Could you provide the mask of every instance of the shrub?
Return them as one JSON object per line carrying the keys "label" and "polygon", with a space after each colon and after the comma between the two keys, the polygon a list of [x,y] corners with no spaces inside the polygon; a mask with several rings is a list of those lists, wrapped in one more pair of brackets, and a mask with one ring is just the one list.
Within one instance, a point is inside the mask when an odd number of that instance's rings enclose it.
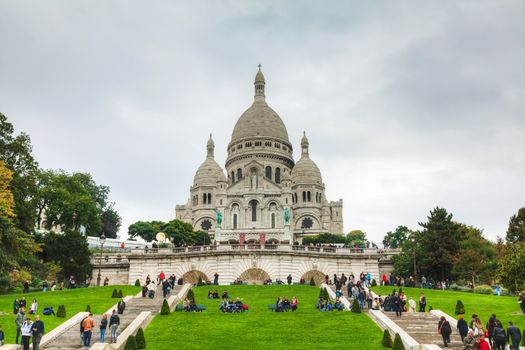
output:
{"label": "shrub", "polygon": [[398,333],[396,333],[393,345],[393,350],[405,350],[405,347]]}
{"label": "shrub", "polygon": [[138,279],[136,280],[134,285],[137,287],[140,287],[141,285],[140,280]]}
{"label": "shrub", "polygon": [[58,308],[56,315],[56,317],[65,318],[66,316],[66,312],[65,307],[64,305],[60,305]]}
{"label": "shrub", "polygon": [[112,293],[112,298],[118,298],[118,294],[116,289],[114,289]]}
{"label": "shrub", "polygon": [[89,303],[86,307],[86,310],[84,311],[91,313],[91,309]]}
{"label": "shrub", "polygon": [[124,347],[124,350],[137,350],[137,345],[135,337],[132,335],[131,334],[128,338]]}
{"label": "shrub", "polygon": [[163,303],[161,308],[160,315],[169,315],[170,313],[170,309],[168,303],[166,299],[164,299]]}
{"label": "shrub", "polygon": [[390,348],[392,348],[393,344],[391,336],[388,330],[385,329],[384,331],[383,338],[381,343],[383,347]]}
{"label": "shrub", "polygon": [[493,291],[491,287],[487,285],[479,285],[475,287],[474,288],[473,292],[479,294],[493,294]]}
{"label": "shrub", "polygon": [[354,298],[351,308],[351,312],[354,313],[361,313],[361,309],[357,300],[355,299]]}
{"label": "shrub", "polygon": [[197,286],[202,286],[204,285],[203,281],[201,277],[198,278]]}
{"label": "shrub", "polygon": [[371,285],[372,287],[376,287],[377,285],[377,283],[375,279],[372,279]]}
{"label": "shrub", "polygon": [[455,309],[455,314],[458,315],[464,315],[465,313],[465,308],[461,300],[458,300]]}
{"label": "shrub", "polygon": [[145,349],[146,347],[146,342],[143,330],[142,328],[139,328],[135,337],[137,348],[138,349]]}
{"label": "shrub", "polygon": [[187,294],[188,301],[189,300],[195,301],[195,297],[193,289],[190,289]]}
{"label": "shrub", "polygon": [[310,280],[310,284],[311,286],[315,286],[316,285],[313,276]]}
{"label": "shrub", "polygon": [[123,298],[123,294],[122,290],[119,290],[117,296],[119,298]]}

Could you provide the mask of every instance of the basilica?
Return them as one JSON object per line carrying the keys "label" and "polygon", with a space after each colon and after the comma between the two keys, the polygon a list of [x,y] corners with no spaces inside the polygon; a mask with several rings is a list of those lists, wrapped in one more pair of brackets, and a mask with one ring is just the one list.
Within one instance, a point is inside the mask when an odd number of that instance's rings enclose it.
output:
{"label": "basilica", "polygon": [[205,160],[196,171],[190,191],[190,197],[186,204],[176,206],[176,218],[192,224],[195,229],[206,231],[219,243],[285,243],[300,242],[304,236],[322,233],[343,234],[342,200],[329,202],[325,196],[325,187],[320,170],[309,154],[309,141],[304,133],[301,142],[301,156],[296,163],[293,156],[293,147],[289,140],[286,127],[282,119],[266,102],[264,76],[259,66],[254,83],[255,94],[253,103],[239,118],[233,130],[230,142],[227,149],[226,172],[214,159],[214,144],[211,134],[206,146],[207,152]]}

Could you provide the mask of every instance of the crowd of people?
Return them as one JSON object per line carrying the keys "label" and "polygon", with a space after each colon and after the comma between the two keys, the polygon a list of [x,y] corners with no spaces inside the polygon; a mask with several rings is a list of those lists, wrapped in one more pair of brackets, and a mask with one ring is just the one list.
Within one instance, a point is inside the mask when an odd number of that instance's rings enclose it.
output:
{"label": "crowd of people", "polygon": [[232,298],[223,298],[222,302],[220,304],[219,308],[222,312],[227,313],[241,313],[247,311],[249,308],[247,304],[243,303],[242,299],[238,296],[235,300]]}
{"label": "crowd of people", "polygon": [[329,298],[325,299],[325,298],[320,297],[317,302],[316,307],[318,310],[322,312],[336,310],[340,311],[344,310],[344,305],[339,297],[336,297],[335,301],[332,302]]}

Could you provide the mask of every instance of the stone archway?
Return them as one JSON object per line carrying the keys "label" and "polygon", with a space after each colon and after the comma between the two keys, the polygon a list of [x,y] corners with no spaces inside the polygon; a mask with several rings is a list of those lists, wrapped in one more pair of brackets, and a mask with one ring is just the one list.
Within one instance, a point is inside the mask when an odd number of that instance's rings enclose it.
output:
{"label": "stone archway", "polygon": [[249,284],[260,284],[258,285],[264,284],[264,281],[270,279],[270,278],[269,274],[265,271],[261,269],[257,268],[251,268],[246,270],[239,276],[239,280],[246,282]]}
{"label": "stone archway", "polygon": [[309,284],[311,279],[313,278],[316,285],[319,285],[325,282],[325,277],[326,275],[320,271],[316,270],[311,270],[307,272],[300,278],[305,280],[305,284]]}
{"label": "stone archway", "polygon": [[209,282],[209,278],[202,272],[198,270],[192,270],[185,273],[184,273],[182,277],[185,284],[186,283],[197,284],[200,276],[203,282]]}

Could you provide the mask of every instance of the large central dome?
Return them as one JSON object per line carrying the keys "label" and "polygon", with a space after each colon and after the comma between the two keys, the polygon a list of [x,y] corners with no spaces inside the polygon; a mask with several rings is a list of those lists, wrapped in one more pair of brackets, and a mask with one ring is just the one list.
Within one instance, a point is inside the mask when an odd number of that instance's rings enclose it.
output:
{"label": "large central dome", "polygon": [[239,141],[246,138],[261,137],[267,137],[280,139],[289,142],[287,131],[283,121],[275,111],[267,105],[266,101],[258,101],[256,100],[241,116],[233,129],[231,142]]}
{"label": "large central dome", "polygon": [[231,143],[239,141],[248,138],[255,138],[259,137],[279,139],[289,143],[288,134],[285,126],[282,120],[279,116],[273,109],[269,107],[265,100],[265,81],[264,76],[259,68],[254,82],[255,88],[255,99],[253,103],[241,116],[233,129]]}

